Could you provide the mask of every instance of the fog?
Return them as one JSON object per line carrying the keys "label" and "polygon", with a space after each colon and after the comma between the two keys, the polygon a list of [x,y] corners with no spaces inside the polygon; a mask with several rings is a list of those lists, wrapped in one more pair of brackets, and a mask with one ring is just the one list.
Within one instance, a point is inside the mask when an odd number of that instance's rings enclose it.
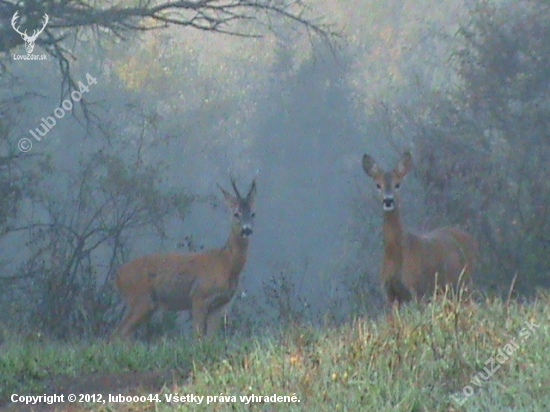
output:
{"label": "fog", "polygon": [[[22,304],[9,296],[32,296],[33,306],[19,316],[22,322],[37,322],[36,308],[55,304],[55,289],[68,294],[96,323],[88,329],[92,334],[108,334],[122,312],[113,282],[117,267],[136,257],[150,253],[209,249],[223,246],[228,236],[231,214],[217,185],[229,190],[232,176],[243,193],[257,175],[256,219],[238,296],[231,310],[236,331],[243,316],[275,327],[283,318],[283,303],[273,298],[272,291],[290,300],[291,319],[321,325],[326,321],[343,322],[359,315],[377,316],[384,307],[378,277],[382,256],[382,208],[373,183],[362,170],[361,157],[368,152],[385,168],[393,167],[403,151],[412,150],[415,170],[403,184],[403,214],[406,225],[420,231],[446,224],[455,224],[477,233],[484,255],[477,283],[488,289],[506,289],[494,281],[490,262],[507,252],[494,246],[507,243],[494,230],[502,221],[483,219],[489,212],[482,200],[474,199],[473,175],[481,175],[458,150],[492,159],[505,169],[504,153],[516,144],[503,137],[491,140],[492,148],[468,139],[464,131],[456,132],[457,148],[443,154],[434,148],[441,133],[451,139],[455,132],[440,132],[452,122],[437,120],[432,112],[445,109],[436,96],[450,95],[463,84],[449,55],[462,45],[454,37],[469,7],[461,2],[373,2],[358,1],[345,5],[328,0],[315,4],[314,12],[336,27],[340,36],[331,44],[284,22],[262,38],[241,38],[177,27],[128,35],[124,40],[104,32],[99,39],[91,30],[70,43],[72,79],[86,83],[89,89],[39,142],[31,133],[68,98],[58,62],[50,55],[45,62],[14,60],[6,53],[1,81],[3,157],[16,156],[2,184],[15,181],[22,194],[3,211],[2,262],[6,290],[0,302],[7,308],[0,320],[9,323]],[[545,272],[547,265],[537,256],[526,262],[518,249],[506,279],[519,269],[524,274]],[[141,216],[119,232],[115,231],[128,209],[123,205],[135,205]],[[443,176],[430,167],[444,159],[455,159]],[[17,150],[17,141],[28,138],[33,146],[26,154]],[[71,308],[60,314],[67,323],[78,321]],[[481,136],[491,128],[475,120],[481,131],[470,135]],[[73,255],[84,260],[80,265],[65,264]],[[437,185],[448,175],[454,186]],[[96,78],[97,84],[87,84],[87,73]],[[455,197],[464,199],[464,205],[457,207]],[[99,303],[88,305],[91,295]],[[16,52],[24,52],[22,40]]]}

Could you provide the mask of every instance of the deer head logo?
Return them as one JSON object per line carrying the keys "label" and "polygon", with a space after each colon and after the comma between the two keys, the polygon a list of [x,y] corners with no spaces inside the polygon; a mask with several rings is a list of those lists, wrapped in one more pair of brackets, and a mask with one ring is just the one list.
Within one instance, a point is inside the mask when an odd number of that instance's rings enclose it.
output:
{"label": "deer head logo", "polygon": [[38,30],[34,30],[31,36],[27,35],[26,30],[22,33],[19,29],[20,25],[16,27],[16,22],[19,17],[17,10],[12,19],[11,23],[14,30],[21,35],[22,38],[26,43],[25,47],[28,54],[32,53],[34,48],[35,42],[37,38],[42,32],[45,28],[49,20],[49,16],[45,13],[43,17],[44,20],[42,28]]}

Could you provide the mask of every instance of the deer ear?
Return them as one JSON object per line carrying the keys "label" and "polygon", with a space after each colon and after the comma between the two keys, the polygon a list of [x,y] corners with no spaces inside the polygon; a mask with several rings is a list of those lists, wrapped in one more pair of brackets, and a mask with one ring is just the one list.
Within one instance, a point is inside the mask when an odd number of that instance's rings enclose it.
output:
{"label": "deer ear", "polygon": [[410,170],[412,167],[412,157],[411,153],[408,151],[406,152],[405,152],[398,164],[396,168],[397,175],[401,178],[405,176]]}
{"label": "deer ear", "polygon": [[366,174],[373,178],[377,177],[381,172],[381,171],[379,167],[372,157],[367,154],[364,154],[362,161],[363,168]]}

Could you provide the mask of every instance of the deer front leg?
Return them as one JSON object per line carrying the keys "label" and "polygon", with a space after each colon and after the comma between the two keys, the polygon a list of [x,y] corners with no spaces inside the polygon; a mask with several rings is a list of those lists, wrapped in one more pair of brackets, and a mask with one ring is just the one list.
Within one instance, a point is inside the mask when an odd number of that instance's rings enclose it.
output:
{"label": "deer front leg", "polygon": [[384,281],[384,288],[388,301],[393,304],[397,301],[398,304],[409,302],[412,298],[411,292],[402,280],[398,278],[392,278]]}
{"label": "deer front leg", "polygon": [[225,306],[221,307],[211,311],[208,315],[207,319],[207,323],[206,334],[207,338],[212,339],[216,334],[219,331],[223,317],[223,314]]}
{"label": "deer front leg", "polygon": [[192,302],[192,320],[194,333],[197,339],[201,340],[204,336],[207,330],[207,323],[208,307],[207,303],[205,299],[201,297],[193,297]]}

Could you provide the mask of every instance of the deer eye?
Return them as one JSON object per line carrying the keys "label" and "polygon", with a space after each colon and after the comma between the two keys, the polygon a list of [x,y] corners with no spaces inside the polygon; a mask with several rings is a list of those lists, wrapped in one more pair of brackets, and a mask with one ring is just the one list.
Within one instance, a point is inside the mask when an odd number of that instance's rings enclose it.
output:
{"label": "deer eye", "polygon": [[381,189],[381,184],[376,184],[377,189]]}
{"label": "deer eye", "polygon": [[251,214],[252,219],[253,218],[255,218],[255,214],[253,211]]}
{"label": "deer eye", "polygon": [[240,216],[240,212],[236,212],[232,215],[236,218],[239,218]]}
{"label": "deer eye", "polygon": [[400,183],[396,183],[395,186],[396,189],[399,189],[400,187]]}

